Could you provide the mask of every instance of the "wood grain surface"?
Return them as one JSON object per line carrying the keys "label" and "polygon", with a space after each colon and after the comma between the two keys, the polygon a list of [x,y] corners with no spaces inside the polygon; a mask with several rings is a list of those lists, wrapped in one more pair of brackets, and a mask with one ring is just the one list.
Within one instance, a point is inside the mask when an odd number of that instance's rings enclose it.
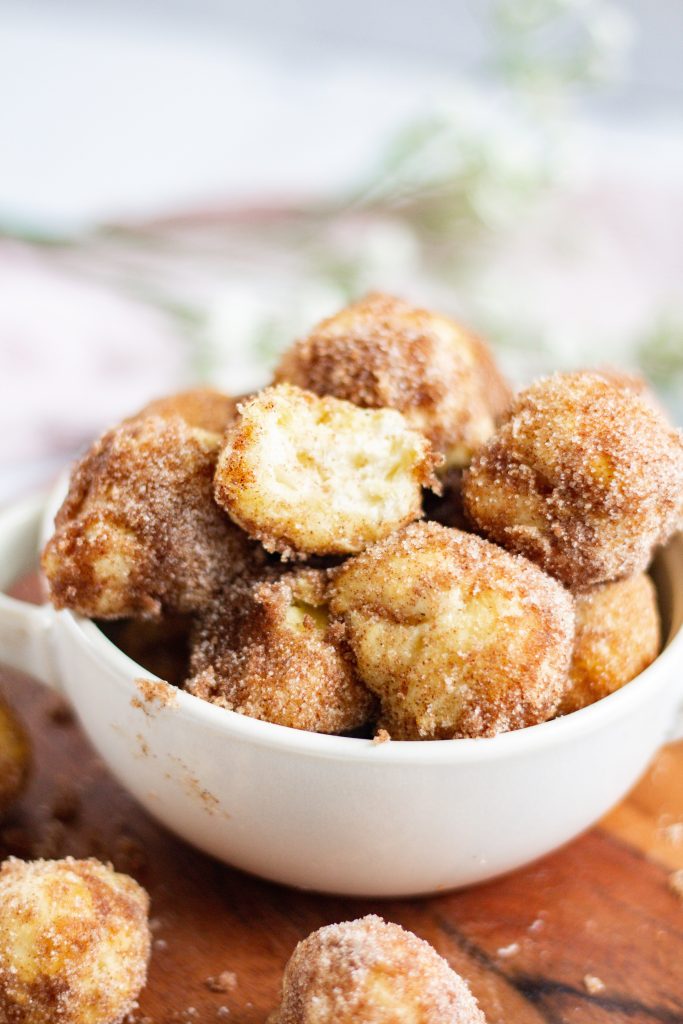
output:
{"label": "wood grain surface", "polygon": [[[195,851],[153,822],[113,780],[57,697],[27,677],[0,668],[0,691],[22,715],[34,743],[35,765],[30,789],[0,829],[0,856],[97,856],[134,875],[151,892],[154,948],[149,980],[134,1020],[148,1024],[175,1022],[261,1024],[276,1003],[282,969],[296,942],[320,925],[374,912],[406,926],[429,941],[468,980],[491,1024],[617,1024],[683,1024],[683,901],[669,886],[670,873],[683,866],[683,743],[665,747],[635,791],[596,828],[556,854],[512,875],[472,889],[428,899],[400,901],[359,901],[310,895],[272,885],[228,868]],[[235,973],[235,984],[226,991],[213,991],[208,980],[226,971]]]}

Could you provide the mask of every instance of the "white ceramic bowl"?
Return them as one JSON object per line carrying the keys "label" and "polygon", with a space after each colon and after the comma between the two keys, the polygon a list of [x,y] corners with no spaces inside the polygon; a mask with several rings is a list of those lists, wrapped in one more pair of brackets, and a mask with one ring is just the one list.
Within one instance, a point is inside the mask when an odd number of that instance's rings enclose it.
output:
{"label": "white ceramic bowl", "polygon": [[[379,897],[424,894],[469,885],[524,865],[578,835],[625,795],[662,743],[671,736],[683,692],[683,535],[679,535],[657,556],[655,571],[664,623],[665,649],[653,665],[623,689],[590,707],[555,721],[488,739],[374,744],[366,740],[312,734],[250,719],[169,688],[169,700],[146,700],[135,680],[155,678],[123,654],[88,619],[0,596],[0,659],[59,689],[73,706],[86,733],[118,779],[154,817],[189,842],[232,865],[289,885],[329,892]],[[34,564],[46,505],[34,499],[0,513],[0,589]]]}

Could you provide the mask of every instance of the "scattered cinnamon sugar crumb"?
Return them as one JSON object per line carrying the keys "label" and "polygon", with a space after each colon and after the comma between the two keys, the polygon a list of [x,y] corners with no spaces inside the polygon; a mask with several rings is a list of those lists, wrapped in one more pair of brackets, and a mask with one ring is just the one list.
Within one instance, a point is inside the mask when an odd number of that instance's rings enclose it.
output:
{"label": "scattered cinnamon sugar crumb", "polygon": [[138,741],[139,751],[140,756],[144,758],[148,757],[150,754],[149,746],[143,735],[139,732],[136,737]]}
{"label": "scattered cinnamon sugar crumb", "polygon": [[501,958],[510,958],[517,955],[520,951],[520,943],[514,942],[507,946],[499,948],[497,951],[497,956]]}
{"label": "scattered cinnamon sugar crumb", "polygon": [[683,869],[680,869],[673,872],[669,877],[668,881],[670,890],[683,901]]}
{"label": "scattered cinnamon sugar crumb", "polygon": [[135,697],[131,701],[131,705],[141,709],[147,713],[145,705],[156,704],[160,707],[178,707],[178,690],[163,680],[156,680],[139,678],[134,681],[143,701]]}
{"label": "scattered cinnamon sugar crumb", "polygon": [[676,821],[660,829],[662,837],[668,842],[673,845],[683,845],[683,821]]}
{"label": "scattered cinnamon sugar crumb", "polygon": [[237,977],[235,973],[231,971],[224,971],[216,976],[208,977],[205,982],[206,987],[212,992],[223,993],[234,991],[237,986]]}
{"label": "scattered cinnamon sugar crumb", "polygon": [[372,741],[374,745],[379,745],[391,741],[391,736],[389,732],[384,728],[380,728],[374,736]]}
{"label": "scattered cinnamon sugar crumb", "polygon": [[604,992],[606,987],[603,981],[598,977],[587,973],[584,977],[583,981],[587,992],[592,995],[596,995]]}

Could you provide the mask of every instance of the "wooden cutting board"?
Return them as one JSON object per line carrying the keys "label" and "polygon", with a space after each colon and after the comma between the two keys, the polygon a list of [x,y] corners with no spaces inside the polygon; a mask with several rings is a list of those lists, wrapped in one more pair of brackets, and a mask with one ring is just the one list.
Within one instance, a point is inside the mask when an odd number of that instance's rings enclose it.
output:
{"label": "wooden cutting board", "polygon": [[[491,1024],[674,1024],[683,1023],[683,900],[668,884],[673,870],[683,868],[683,743],[664,748],[646,776],[626,800],[596,828],[561,851],[514,875],[465,891],[428,899],[400,901],[359,901],[306,894],[269,884],[224,866],[195,851],[153,822],[113,780],[57,697],[26,676],[0,669],[0,690],[25,718],[35,747],[35,768],[31,786],[11,817],[0,828],[0,859],[12,854],[23,857],[97,856],[134,875],[151,893],[154,946],[149,982],[134,1020],[148,1024],[204,1024],[224,1020],[240,1024],[261,1024],[276,1003],[282,969],[296,942],[320,925],[376,912],[427,939],[468,980]],[[235,974],[227,991],[213,991],[210,980],[225,971]]]}

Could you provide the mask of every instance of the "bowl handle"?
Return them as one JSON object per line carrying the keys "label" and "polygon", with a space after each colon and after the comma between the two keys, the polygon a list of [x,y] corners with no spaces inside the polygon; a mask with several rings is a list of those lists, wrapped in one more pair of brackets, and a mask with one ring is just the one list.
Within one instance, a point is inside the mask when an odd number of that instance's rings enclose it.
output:
{"label": "bowl handle", "polygon": [[59,689],[59,676],[52,646],[52,629],[56,614],[50,605],[36,605],[13,598],[2,592],[23,573],[35,566],[38,547],[40,523],[47,502],[43,495],[21,501],[0,510],[0,662],[27,673],[54,688]]}

